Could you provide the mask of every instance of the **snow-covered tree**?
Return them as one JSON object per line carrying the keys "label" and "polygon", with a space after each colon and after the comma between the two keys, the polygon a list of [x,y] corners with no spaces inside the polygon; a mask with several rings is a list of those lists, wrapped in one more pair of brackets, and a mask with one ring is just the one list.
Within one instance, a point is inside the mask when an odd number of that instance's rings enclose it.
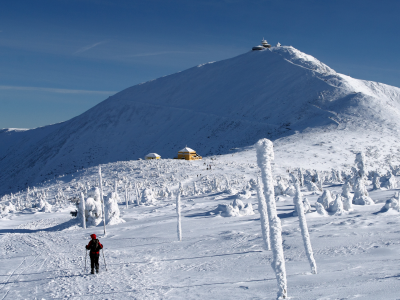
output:
{"label": "snow-covered tree", "polygon": [[245,205],[244,204],[241,200],[237,199],[236,198],[233,202],[233,206],[238,208],[239,210],[243,209]]}
{"label": "snow-covered tree", "polygon": [[316,184],[314,182],[310,181],[306,181],[305,184],[308,191],[320,191],[320,190]]}
{"label": "snow-covered tree", "polygon": [[327,216],[328,214],[324,207],[321,203],[316,202],[315,205],[317,213],[323,216]]}
{"label": "snow-covered tree", "polygon": [[125,188],[125,199],[126,209],[128,209],[129,196],[128,189],[128,185],[126,185]]}
{"label": "snow-covered tree", "polygon": [[287,183],[286,182],[283,178],[278,178],[277,181],[277,186],[274,187],[274,191],[275,195],[284,195],[288,187]]}
{"label": "snow-covered tree", "polygon": [[146,205],[151,205],[155,203],[156,200],[151,189],[149,188],[147,188],[143,190],[142,193],[141,203],[148,204]]}
{"label": "snow-covered tree", "polygon": [[243,190],[236,195],[237,199],[240,199],[245,200],[250,198],[251,196],[251,192],[248,190],[245,189]]}
{"label": "snow-covered tree", "polygon": [[287,196],[292,196],[292,197],[296,195],[296,190],[294,186],[293,185],[289,185],[284,194],[289,195]]}
{"label": "snow-covered tree", "polygon": [[353,203],[357,205],[369,205],[374,204],[374,201],[370,198],[366,188],[364,184],[364,180],[360,177],[357,177],[354,187],[354,192]]}
{"label": "snow-covered tree", "polygon": [[111,225],[118,224],[126,221],[120,218],[120,211],[118,205],[118,196],[115,192],[111,192],[106,198],[105,205],[105,218],[108,225]]}
{"label": "snow-covered tree", "polygon": [[302,188],[304,185],[304,174],[301,167],[300,169],[299,167],[299,183]]}
{"label": "snow-covered tree", "polygon": [[334,211],[336,216],[340,216],[344,214],[345,214],[345,212],[341,196],[342,195],[338,194],[335,196],[335,200],[333,202],[332,209],[333,213]]}
{"label": "snow-covered tree", "polygon": [[341,195],[343,203],[343,206],[346,211],[351,211],[352,209],[352,205],[353,195],[349,192],[351,192],[352,188],[349,182],[347,180],[342,186],[342,191]]}
{"label": "snow-covered tree", "polygon": [[39,210],[43,212],[50,213],[52,210],[52,206],[45,200],[41,196],[39,203],[38,208],[39,206]]}
{"label": "snow-covered tree", "polygon": [[141,203],[141,197],[140,192],[138,187],[136,187],[135,190],[136,198],[136,200],[138,207]]}
{"label": "snow-covered tree", "polygon": [[240,211],[239,209],[240,215],[245,216],[250,215],[254,215],[254,211],[251,203],[249,202],[248,204],[247,202],[241,210]]}
{"label": "snow-covered tree", "polygon": [[121,202],[120,201],[120,198],[118,194],[118,181],[119,180],[115,179],[114,186],[114,192],[116,196],[117,203]]}
{"label": "snow-covered tree", "polygon": [[324,177],[321,173],[320,175],[318,171],[317,173],[318,174],[317,178],[318,178],[317,184],[320,191],[323,191],[323,187]]}
{"label": "snow-covered tree", "polygon": [[267,209],[265,198],[264,196],[262,183],[260,178],[258,176],[256,187],[258,199],[258,208],[260,215],[261,229],[263,237],[264,245],[267,250],[271,250],[270,242],[269,229],[269,223]]}
{"label": "snow-covered tree", "polygon": [[383,187],[387,188],[388,189],[396,189],[397,187],[397,181],[395,177],[391,172],[389,172],[384,183],[383,182]]}
{"label": "snow-covered tree", "polygon": [[172,197],[172,191],[170,190],[168,186],[166,187],[166,191],[167,197],[170,197],[168,198]]}
{"label": "snow-covered tree", "polygon": [[307,257],[309,261],[312,273],[315,274],[317,273],[317,268],[315,260],[313,254],[307,223],[304,211],[302,195],[299,182],[292,174],[292,180],[293,180],[296,193],[293,200],[295,204],[296,210],[298,214],[300,227],[304,246]]}
{"label": "snow-covered tree", "polygon": [[317,202],[321,204],[323,204],[322,205],[326,211],[331,211],[331,207],[333,200],[331,194],[329,190],[324,190],[323,194],[318,198]]}
{"label": "snow-covered tree", "polygon": [[381,208],[381,212],[385,212],[389,210],[391,208],[396,211],[400,212],[400,205],[398,197],[398,195],[395,195],[395,197],[393,197],[385,202],[385,205]]}
{"label": "snow-covered tree", "polygon": [[182,241],[182,237],[181,220],[181,185],[180,183],[180,188],[178,189],[176,201],[177,222],[177,233],[178,241]]}
{"label": "snow-covered tree", "polygon": [[277,298],[287,298],[287,284],[285,262],[282,244],[282,234],[281,236],[282,229],[280,220],[277,215],[276,208],[273,179],[271,168],[271,161],[274,159],[273,144],[269,139],[261,139],[256,144],[257,158],[257,162],[261,172],[264,189],[264,196],[266,200],[269,223],[271,247],[273,256],[272,265],[277,279],[278,289]]}
{"label": "snow-covered tree", "polygon": [[193,183],[193,195],[198,195],[198,191],[197,186],[195,180]]}
{"label": "snow-covered tree", "polygon": [[[100,197],[99,201],[101,205],[101,209],[102,213],[103,221],[104,235],[106,235],[106,227],[105,212],[104,203],[103,186],[103,182],[102,177],[101,168],[99,165],[99,197]],[[97,201],[96,202],[97,204]]]}
{"label": "snow-covered tree", "polygon": [[357,175],[363,179],[365,178],[367,174],[366,165],[365,154],[362,152],[360,152],[356,154],[355,163],[357,170]]}
{"label": "snow-covered tree", "polygon": [[82,222],[82,226],[85,230],[86,228],[86,213],[85,202],[84,195],[81,191],[80,197],[80,201],[78,209],[78,217],[81,221]]}
{"label": "snow-covered tree", "polygon": [[226,184],[225,190],[229,190],[231,186],[229,180],[227,176],[225,175],[224,177]]}
{"label": "snow-covered tree", "polygon": [[337,172],[337,176],[338,182],[342,182],[343,181],[342,174],[342,173],[339,169]]}
{"label": "snow-covered tree", "polygon": [[13,212],[16,212],[16,208],[14,204],[13,205],[12,201],[8,201],[8,203],[3,206],[1,212],[1,214],[5,214]]}
{"label": "snow-covered tree", "polygon": [[85,213],[86,217],[87,225],[97,226],[101,223],[103,214],[102,213],[102,205],[99,198],[98,202],[93,198],[90,197],[86,199],[85,208]]}
{"label": "snow-covered tree", "polygon": [[212,190],[215,191],[219,191],[219,180],[216,178],[215,177],[212,183]]}
{"label": "snow-covered tree", "polygon": [[373,190],[379,190],[381,187],[380,177],[378,172],[376,172],[378,171],[374,172],[374,175],[372,181],[373,186]]}
{"label": "snow-covered tree", "polygon": [[332,183],[338,182],[337,173],[337,171],[333,169],[331,169],[331,179]]}

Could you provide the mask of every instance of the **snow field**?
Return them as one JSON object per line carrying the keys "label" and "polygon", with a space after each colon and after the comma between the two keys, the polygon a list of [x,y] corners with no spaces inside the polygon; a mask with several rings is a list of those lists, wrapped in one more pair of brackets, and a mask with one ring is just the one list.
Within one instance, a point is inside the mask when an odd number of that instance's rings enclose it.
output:
{"label": "snow field", "polygon": [[[126,223],[107,227],[107,236],[102,238],[102,226],[82,230],[68,215],[69,208],[53,214],[40,213],[19,215],[11,220],[2,220],[1,257],[3,267],[0,275],[3,283],[0,292],[6,294],[5,299],[44,298],[80,298],[119,299],[123,298],[144,299],[198,299],[206,297],[213,299],[274,299],[276,295],[276,280],[270,265],[272,258],[271,252],[264,250],[258,215],[235,218],[216,217],[204,213],[215,208],[215,193],[204,197],[183,197],[182,226],[185,238],[180,242],[176,242],[176,214],[173,199],[167,203],[150,206],[120,208]],[[319,217],[316,212],[306,215],[315,257],[318,264],[318,274],[311,276],[297,218],[290,215],[294,208],[290,197],[284,197],[285,201],[277,202],[278,214],[282,221],[282,233],[287,272],[288,294],[292,299],[344,298],[381,299],[397,299],[398,266],[392,262],[398,261],[400,237],[398,212],[378,213],[384,200],[394,191],[371,191],[370,196],[378,203],[370,206],[355,206],[355,211],[343,216]],[[101,274],[93,276],[84,272],[84,246],[93,232],[97,234],[104,245],[108,271],[104,272],[104,266],[101,259]],[[218,202],[228,203],[232,200],[227,196],[220,195]],[[311,195],[303,190],[312,203],[316,202],[318,195]],[[254,193],[250,200],[256,208],[257,199]],[[327,187],[338,192],[338,187]]]}
{"label": "snow field", "polygon": [[[83,229],[78,218],[72,218],[69,213],[77,208],[70,200],[80,195],[81,191],[96,198],[98,182],[98,168],[92,168],[31,189],[28,197],[32,207],[2,214],[0,236],[0,256],[3,266],[0,271],[0,298],[5,299],[58,299],[62,298],[85,299],[275,299],[277,294],[276,278],[271,265],[273,261],[272,251],[266,251],[261,230],[257,195],[253,180],[261,175],[254,158],[254,148],[228,155],[214,157],[195,162],[185,162],[172,160],[119,162],[102,166],[104,195],[115,192],[115,178],[118,183],[119,203],[112,202],[118,206],[123,223],[107,226],[107,235],[103,236],[102,224],[87,224],[87,230]],[[276,198],[276,207],[282,230],[282,245],[286,268],[287,294],[292,299],[397,299],[399,272],[397,263],[400,252],[399,212],[392,208],[385,212],[381,210],[387,200],[393,198],[398,190],[384,188],[374,190],[370,179],[365,185],[374,204],[365,206],[353,205],[353,211],[340,215],[329,213],[324,218],[314,210],[305,214],[314,257],[318,266],[318,274],[312,275],[301,235],[298,217],[294,215],[293,196],[283,193]],[[96,233],[103,244],[109,272],[105,272],[103,261],[100,257],[100,274],[93,276],[84,271],[85,247],[91,233]],[[244,197],[257,214],[226,217],[213,213],[218,205],[240,204],[239,197]],[[330,182],[338,174],[321,170],[318,174],[324,188],[335,196],[342,193],[343,182]],[[177,242],[177,223],[176,200],[181,181],[181,215],[182,241]],[[45,191],[47,202],[54,206],[52,212],[46,213],[33,205]],[[300,190],[314,207],[322,191],[309,191],[306,183]],[[272,169],[276,178],[288,179],[287,170],[275,164]],[[150,190],[156,201],[144,202],[137,191]],[[130,186],[128,193],[130,200],[127,209],[124,197],[126,186]],[[22,191],[13,198],[27,199],[26,191]],[[310,180],[310,170],[302,170],[305,181]],[[212,171],[205,170],[207,164],[213,164]],[[348,169],[342,174],[350,174]],[[3,201],[10,202],[8,196]]]}

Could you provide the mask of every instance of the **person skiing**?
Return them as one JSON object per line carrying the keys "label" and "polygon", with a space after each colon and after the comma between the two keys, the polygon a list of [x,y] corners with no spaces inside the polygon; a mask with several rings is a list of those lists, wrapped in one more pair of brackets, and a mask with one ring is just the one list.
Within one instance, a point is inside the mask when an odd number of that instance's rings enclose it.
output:
{"label": "person skiing", "polygon": [[100,249],[103,249],[103,246],[98,239],[97,239],[95,234],[92,234],[90,235],[92,239],[86,247],[87,250],[90,250],[91,270],[91,274],[94,274],[94,268],[96,268],[96,273],[100,272],[99,271],[99,258],[100,254],[99,253]]}

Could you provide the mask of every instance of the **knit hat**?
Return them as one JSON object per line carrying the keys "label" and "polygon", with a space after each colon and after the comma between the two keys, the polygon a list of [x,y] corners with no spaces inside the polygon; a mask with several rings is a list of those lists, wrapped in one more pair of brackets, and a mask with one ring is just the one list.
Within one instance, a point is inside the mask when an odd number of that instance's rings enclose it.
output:
{"label": "knit hat", "polygon": [[96,239],[96,234],[92,234],[90,235],[92,239]]}

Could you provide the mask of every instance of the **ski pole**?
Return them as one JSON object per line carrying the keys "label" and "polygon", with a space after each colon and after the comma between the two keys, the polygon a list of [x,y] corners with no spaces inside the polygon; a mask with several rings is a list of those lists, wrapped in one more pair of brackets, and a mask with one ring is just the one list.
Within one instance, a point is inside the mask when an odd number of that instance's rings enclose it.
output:
{"label": "ski pole", "polygon": [[108,271],[106,265],[106,263],[104,255],[104,250],[102,249],[103,258],[105,266],[106,271]]}
{"label": "ski pole", "polygon": [[85,273],[87,270],[86,266],[87,254],[87,250],[85,250]]}

